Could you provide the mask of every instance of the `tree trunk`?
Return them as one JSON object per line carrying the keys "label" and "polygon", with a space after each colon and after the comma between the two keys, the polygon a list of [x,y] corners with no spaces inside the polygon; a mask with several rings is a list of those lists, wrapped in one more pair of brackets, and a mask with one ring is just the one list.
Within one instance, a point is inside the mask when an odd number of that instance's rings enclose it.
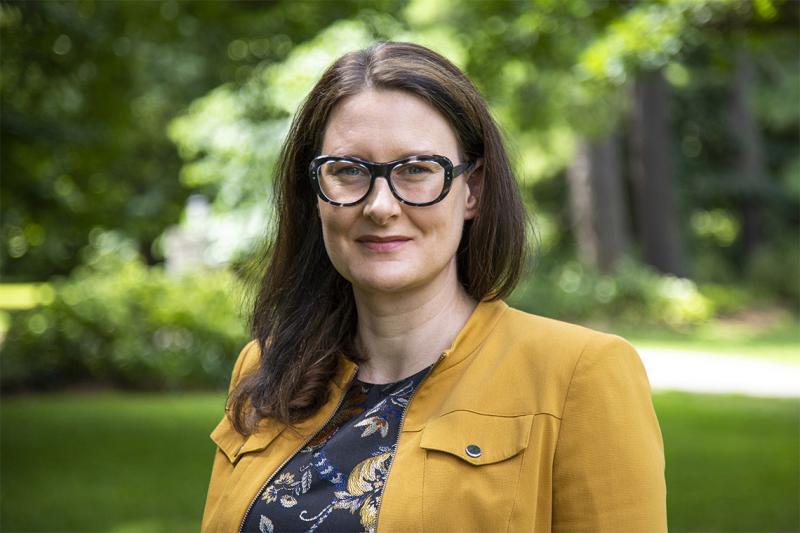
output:
{"label": "tree trunk", "polygon": [[631,137],[631,170],[634,189],[637,226],[644,261],[663,272],[682,276],[686,275],[680,226],[673,187],[672,146],[668,116],[668,88],[660,72],[644,73],[636,80],[633,90]]}
{"label": "tree trunk", "polygon": [[626,251],[628,244],[628,219],[625,208],[621,178],[619,144],[616,134],[611,134],[605,138],[597,140],[583,140],[579,144],[574,161],[567,173],[570,190],[570,199],[573,228],[578,247],[578,253],[581,259],[605,272],[612,271],[616,263]]}
{"label": "tree trunk", "polygon": [[761,133],[752,109],[752,97],[755,76],[752,58],[746,48],[740,47],[736,53],[735,72],[731,103],[731,120],[732,130],[737,142],[736,171],[736,192],[742,225],[742,240],[745,256],[750,257],[755,249],[763,242],[763,220],[765,181],[767,174]]}

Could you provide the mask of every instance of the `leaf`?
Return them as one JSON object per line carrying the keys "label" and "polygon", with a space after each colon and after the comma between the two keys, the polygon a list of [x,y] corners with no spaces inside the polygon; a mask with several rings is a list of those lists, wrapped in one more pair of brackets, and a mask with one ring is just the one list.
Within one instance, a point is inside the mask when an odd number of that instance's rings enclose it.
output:
{"label": "leaf", "polygon": [[269,518],[264,515],[260,515],[259,528],[259,533],[274,533],[274,526],[272,522]]}
{"label": "leaf", "polygon": [[294,481],[294,476],[292,473],[288,472],[283,472],[285,473],[281,474],[275,482],[275,485],[284,484],[292,484]]}
{"label": "leaf", "polygon": [[333,509],[347,510],[353,513],[360,508],[361,497],[354,496],[345,491],[337,491],[335,495],[337,499],[333,503]]}
{"label": "leaf", "polygon": [[301,492],[306,493],[309,489],[311,485],[312,479],[312,475],[310,469],[303,472],[301,480]]}
{"label": "leaf", "polygon": [[376,482],[382,483],[383,480],[388,472],[388,463],[391,458],[391,454],[385,453],[364,460],[356,465],[348,478],[348,482],[347,487],[349,492],[354,495],[362,495],[374,489]]}
{"label": "leaf", "polygon": [[365,427],[364,431],[361,433],[361,437],[366,437],[378,431],[380,431],[382,437],[386,437],[389,429],[388,424],[386,420],[376,416],[373,416],[355,424],[355,427]]}
{"label": "leaf", "polygon": [[296,505],[297,504],[297,500],[292,496],[288,495],[283,495],[280,499],[280,503],[282,507],[286,508],[290,508]]}
{"label": "leaf", "polygon": [[384,399],[377,403],[374,407],[369,410],[362,416],[367,417],[368,417],[375,414],[380,412],[385,409],[387,403],[387,399],[385,397]]}
{"label": "leaf", "polygon": [[360,519],[362,527],[366,528],[367,531],[374,531],[377,524],[378,502],[372,498],[372,494],[366,498],[360,509]]}

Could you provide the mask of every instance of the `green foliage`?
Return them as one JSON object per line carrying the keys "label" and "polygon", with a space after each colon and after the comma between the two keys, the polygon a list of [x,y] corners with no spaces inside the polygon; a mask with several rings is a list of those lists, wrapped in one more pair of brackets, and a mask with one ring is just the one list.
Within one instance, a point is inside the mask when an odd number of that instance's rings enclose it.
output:
{"label": "green foliage", "polygon": [[[0,6],[3,61],[0,70],[2,169],[0,221],[0,266],[6,281],[44,281],[87,264],[39,295],[41,307],[0,316],[0,325],[10,327],[2,353],[4,384],[52,384],[90,379],[141,387],[222,384],[227,366],[244,338],[229,274],[205,272],[187,278],[143,266],[159,262],[164,229],[178,221],[188,194],[197,190],[213,200],[214,211],[206,229],[218,262],[246,260],[256,240],[269,230],[270,180],[277,155],[297,105],[325,67],[343,52],[383,39],[409,40],[432,46],[463,68],[483,92],[507,137],[525,196],[537,214],[545,255],[552,258],[524,282],[512,301],[520,307],[556,318],[688,328],[716,314],[735,312],[754,301],[778,299],[796,309],[800,296],[798,236],[800,201],[798,15],[793,3],[769,0],[667,0],[656,2],[607,2],[564,0],[471,2],[415,0],[300,2],[103,2],[84,0],[80,2],[4,1]],[[624,140],[630,84],[643,70],[661,69],[672,88],[670,118],[676,143],[672,159],[693,281],[664,277],[628,261],[612,276],[576,263],[564,176],[578,141],[614,131]],[[738,144],[729,119],[737,51],[748,53],[755,68],[751,102],[764,159],[764,175],[745,183],[735,165]],[[111,229],[133,242],[110,254],[79,251]],[[755,205],[763,215],[753,234],[746,222],[746,211]],[[747,236],[762,246],[744,247]],[[643,229],[630,225],[634,238]]]}
{"label": "green foliage", "polygon": [[616,84],[623,83],[632,70],[657,70],[666,66],[676,57],[684,46],[694,38],[701,27],[730,10],[733,0],[674,0],[669,2],[650,2],[637,5],[609,24],[605,32],[592,42],[581,54],[578,67],[586,77],[609,81]]}
{"label": "green foliage", "polygon": [[[483,92],[507,134],[524,187],[548,186],[561,193],[536,198],[542,218],[559,219],[565,200],[563,172],[572,159],[577,139],[624,128],[629,83],[642,70],[663,69],[674,90],[673,120],[682,153],[675,153],[684,213],[713,213],[716,220],[728,219],[727,229],[699,222],[701,235],[688,234],[693,255],[709,244],[736,278],[744,274],[736,257],[741,231],[728,243],[743,201],[755,193],[773,216],[765,229],[770,235],[797,230],[798,139],[800,76],[796,63],[796,15],[791,3],[774,1],[671,0],[660,2],[595,2],[587,0],[458,3],[453,0],[383,0],[366,5],[358,2],[99,2],[88,0],[81,2],[4,2],[0,8],[4,58],[1,69],[3,165],[2,266],[5,275],[20,280],[41,280],[73,269],[92,229],[124,231],[151,264],[160,260],[157,242],[165,227],[177,221],[188,194],[196,190],[214,199],[216,225],[266,227],[270,176],[291,115],[302,97],[325,66],[342,52],[381,39],[411,40],[435,47],[465,69]],[[756,191],[744,190],[731,177],[732,143],[727,122],[733,51],[748,49],[759,68],[753,104],[763,130],[769,174]],[[235,248],[240,254],[249,248],[256,230],[247,229]],[[559,253],[571,244],[569,232],[560,227]]]}
{"label": "green foliage", "polygon": [[756,251],[749,265],[748,278],[754,286],[762,290],[761,298],[766,299],[776,298],[785,300],[795,311],[799,311],[800,301],[800,251],[796,239],[785,239],[763,247]]}
{"label": "green foliage", "polygon": [[[163,124],[174,100],[195,98],[214,80],[204,79],[195,55],[170,46],[155,24],[145,31],[145,20],[162,19],[157,3],[139,4],[103,2],[4,2],[0,8],[2,15],[2,114],[3,172],[2,246],[0,257],[4,274],[23,280],[43,279],[52,274],[66,274],[76,263],[77,252],[85,243],[92,227],[123,227],[130,236],[147,243],[159,235],[165,224],[178,218],[187,191],[170,176],[177,172],[179,160],[163,134]],[[169,69],[174,74],[168,82],[162,74]],[[169,68],[176,63],[184,65],[181,69]]]}
{"label": "green foliage", "polygon": [[145,266],[129,244],[119,240],[112,233],[101,236],[85,267],[80,268],[71,278],[53,284],[54,293],[51,301],[31,310],[12,312],[10,325],[0,355],[3,388],[10,389],[21,387],[50,387],[88,382],[146,389],[224,386],[227,382],[231,365],[247,338],[238,308],[241,287],[233,276],[224,271],[198,273],[191,275],[172,275],[161,268]]}
{"label": "green foliage", "polygon": [[531,273],[520,285],[510,299],[511,304],[530,312],[563,320],[598,323],[613,323],[615,327],[623,327],[627,324],[633,324],[679,328],[691,327],[704,322],[715,313],[713,302],[702,294],[693,281],[662,274],[631,261],[622,261],[615,274],[603,274],[574,260],[566,260],[559,264],[546,264]]}
{"label": "green foliage", "polygon": [[40,303],[52,300],[52,289],[47,283],[30,283],[26,284],[4,284],[0,285],[0,309],[28,309],[37,305]]}
{"label": "green foliage", "polygon": [[203,187],[213,192],[216,215],[211,223],[219,225],[232,216],[243,218],[257,217],[264,221],[261,227],[253,226],[250,233],[242,232],[235,238],[234,257],[238,257],[251,248],[254,240],[261,235],[268,219],[269,202],[271,175],[294,111],[325,68],[343,53],[369,45],[377,35],[364,23],[355,21],[338,21],[309,41],[293,48],[282,63],[258,65],[244,83],[222,85],[193,103],[188,112],[172,121],[167,131],[186,161],[179,177],[189,187]]}
{"label": "green foliage", "polygon": [[21,281],[42,280],[52,275],[67,274],[78,264],[78,251],[87,244],[89,232],[95,228],[125,231],[151,263],[160,259],[151,246],[167,225],[177,222],[190,190],[206,190],[200,182],[177,180],[182,161],[166,133],[167,124],[193,101],[226,82],[243,82],[256,65],[282,60],[297,42],[308,40],[321,27],[353,13],[359,7],[351,2],[298,3],[294,2],[180,2],[173,0],[145,2],[115,2],[84,0],[79,2],[5,1],[0,5],[0,31],[4,55],[0,68],[1,131],[3,150],[0,267],[5,275]]}
{"label": "green foliage", "polygon": [[[663,69],[679,98],[675,114],[683,153],[675,167],[688,193],[680,200],[686,212],[694,213],[691,228],[699,233],[691,253],[700,253],[705,244],[726,249],[714,256],[731,265],[736,248],[731,241],[740,239],[737,203],[744,194],[727,178],[732,142],[726,133],[730,128],[724,121],[731,77],[731,42],[751,47],[749,33],[717,33],[713,28],[724,24],[753,25],[758,18],[789,20],[792,15],[779,5],[768,2],[753,6],[735,1],[685,0],[631,4],[582,1],[538,2],[533,6],[518,2],[483,2],[462,6],[451,0],[435,2],[412,0],[390,13],[359,8],[350,18],[323,25],[315,37],[293,47],[282,61],[257,65],[249,70],[245,82],[220,85],[170,124],[170,135],[185,160],[181,175],[186,186],[204,186],[216,193],[215,205],[222,218],[235,211],[262,212],[269,194],[268,180],[294,110],[325,66],[344,51],[364,46],[377,39],[409,40],[433,46],[464,68],[486,96],[515,153],[521,186],[533,188],[542,220],[558,217],[567,199],[561,179],[574,154],[576,138],[602,135],[620,127],[627,105],[627,85],[643,70]],[[797,111],[792,95],[797,92],[796,73],[785,51],[796,49],[796,37],[779,32],[765,38],[759,49],[769,70],[758,90],[758,108],[765,122],[784,129],[797,124]],[[796,150],[773,158],[784,188],[778,195],[784,203],[797,177]],[[560,226],[559,254],[570,244],[570,235]],[[558,187],[558,195],[542,196],[536,187]],[[253,236],[242,234],[239,251],[246,250]],[[775,102],[793,108],[787,113],[775,112]],[[792,201],[780,207],[788,214]],[[734,267],[733,279],[743,274]]]}

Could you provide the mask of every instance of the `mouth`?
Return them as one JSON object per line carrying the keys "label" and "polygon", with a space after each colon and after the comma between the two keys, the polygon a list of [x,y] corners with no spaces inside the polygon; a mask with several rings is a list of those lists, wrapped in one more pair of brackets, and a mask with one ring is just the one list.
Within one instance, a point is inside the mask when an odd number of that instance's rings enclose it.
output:
{"label": "mouth", "polygon": [[411,241],[411,238],[403,236],[395,236],[381,237],[368,235],[355,239],[358,243],[368,250],[375,252],[386,252],[395,250],[403,246],[407,243]]}

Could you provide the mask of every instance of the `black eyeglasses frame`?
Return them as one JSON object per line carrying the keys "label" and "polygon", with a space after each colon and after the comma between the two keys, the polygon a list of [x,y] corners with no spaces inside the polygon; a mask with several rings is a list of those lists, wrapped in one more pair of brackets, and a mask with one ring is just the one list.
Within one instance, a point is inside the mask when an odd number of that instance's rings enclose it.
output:
{"label": "black eyeglasses frame", "polygon": [[[319,198],[328,203],[340,207],[347,207],[357,205],[368,197],[374,186],[375,181],[380,177],[386,179],[393,196],[400,202],[407,205],[418,207],[423,207],[435,204],[443,200],[449,192],[453,179],[472,168],[474,162],[470,161],[454,166],[450,159],[445,156],[433,154],[435,155],[419,155],[384,163],[377,163],[354,157],[323,155],[314,158],[311,162],[309,168],[309,176]],[[431,201],[422,203],[411,202],[402,198],[395,189],[390,178],[391,172],[396,166],[417,161],[434,161],[441,165],[445,172],[443,189],[437,198]],[[338,161],[353,162],[364,166],[370,173],[370,183],[365,195],[356,201],[344,203],[334,201],[325,195],[319,182],[319,169],[323,164]]]}

